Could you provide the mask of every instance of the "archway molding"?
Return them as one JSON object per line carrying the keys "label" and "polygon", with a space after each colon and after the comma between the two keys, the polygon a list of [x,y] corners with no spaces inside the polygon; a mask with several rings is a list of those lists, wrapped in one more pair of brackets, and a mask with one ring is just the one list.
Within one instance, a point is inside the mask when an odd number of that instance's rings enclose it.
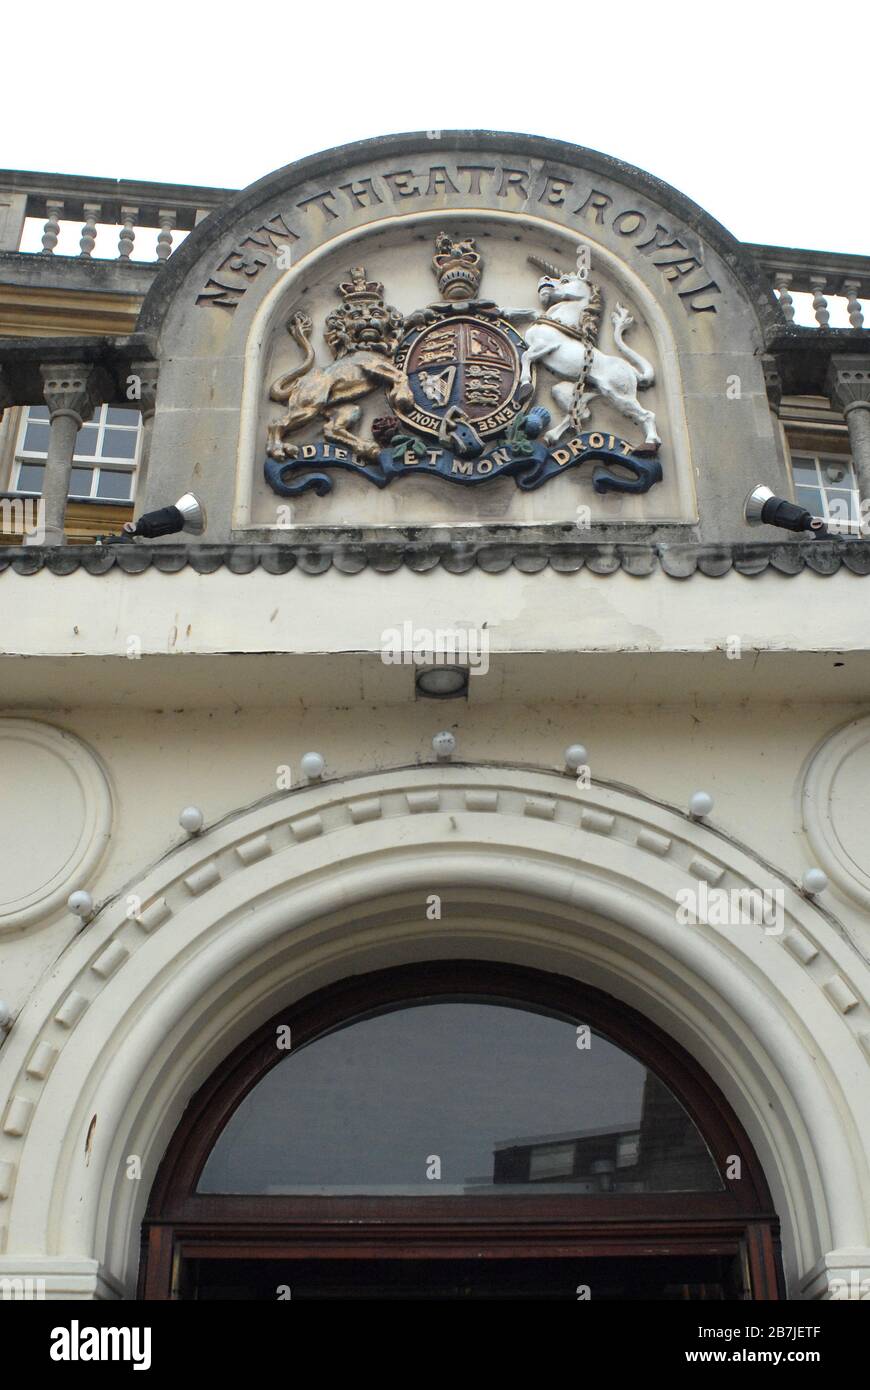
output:
{"label": "archway molding", "polygon": [[[346,976],[417,960],[465,957],[529,966],[585,981],[641,1011],[688,1049],[730,1100],[764,1167],[783,1226],[784,1259],[791,1298],[826,1291],[826,1270],[868,1267],[867,1196],[870,1180],[863,1136],[870,1133],[870,1089],[853,1083],[867,1069],[865,1005],[868,989],[835,922],[781,876],[715,829],[629,790],[597,783],[580,791],[567,776],[524,768],[448,764],[371,773],[298,789],[238,812],[172,851],[104,907],[69,947],[23,1009],[0,1055],[0,1089],[11,1096],[0,1137],[0,1218],[6,1230],[1,1272],[40,1273],[56,1296],[134,1295],[140,1224],[158,1165],[189,1098],[241,1040],[283,1006]],[[783,931],[775,936],[758,926],[679,925],[676,893],[703,884],[725,890],[782,891]],[[432,894],[442,899],[440,921],[426,915]]]}

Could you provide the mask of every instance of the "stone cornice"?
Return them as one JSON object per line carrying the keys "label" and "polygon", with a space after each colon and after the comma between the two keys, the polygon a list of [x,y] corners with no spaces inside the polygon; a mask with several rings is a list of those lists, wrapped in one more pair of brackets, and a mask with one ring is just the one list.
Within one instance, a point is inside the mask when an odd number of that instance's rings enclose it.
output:
{"label": "stone cornice", "polygon": [[11,405],[43,404],[41,366],[77,363],[102,368],[114,386],[117,400],[126,402],[126,378],[134,363],[148,363],[156,361],[155,344],[146,334],[134,333],[125,336],[79,334],[67,336],[35,337],[0,337],[0,363],[3,369]]}
{"label": "stone cornice", "polygon": [[729,545],[614,543],[524,543],[517,541],[467,543],[446,541],[335,541],[329,543],[194,545],[183,544],[43,547],[0,547],[0,573],[10,570],[22,576],[46,571],[61,577],[82,569],[95,577],[117,569],[132,576],[152,567],[163,573],[179,572],[188,567],[203,575],[225,568],[241,576],[259,568],[277,576],[297,569],[306,575],[318,575],[333,569],[349,576],[369,568],[385,574],[405,567],[420,574],[439,569],[458,575],[478,568],[487,573],[500,573],[512,568],[531,575],[549,567],[560,573],[574,573],[584,568],[603,577],[621,571],[639,579],[659,572],[678,580],[699,574],[715,579],[733,571],[752,578],[769,570],[788,577],[807,572],[824,577],[845,570],[860,577],[870,574],[870,544],[864,541],[821,540],[813,542],[757,543]]}
{"label": "stone cornice", "polygon": [[870,367],[870,332],[859,329],[819,329],[790,325],[767,335],[765,355],[774,361],[780,375],[782,394],[789,396],[823,396],[827,394],[829,365],[833,356],[841,354],[856,354],[867,357]]}

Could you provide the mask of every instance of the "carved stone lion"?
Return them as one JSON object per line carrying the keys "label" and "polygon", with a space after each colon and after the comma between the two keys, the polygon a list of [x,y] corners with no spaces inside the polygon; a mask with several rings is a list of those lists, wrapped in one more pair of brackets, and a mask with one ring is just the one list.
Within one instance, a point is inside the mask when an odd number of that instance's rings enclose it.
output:
{"label": "carved stone lion", "polygon": [[414,399],[404,374],[391,361],[405,326],[401,313],[384,303],[381,284],[367,281],[363,266],[352,269],[350,282],[339,286],[345,302],[327,317],[324,334],[336,360],[323,368],[315,367],[315,353],[311,344],[312,320],[302,311],[293,315],[286,328],[305,354],[302,364],[272,383],[270,398],[287,406],[285,415],[268,426],[267,453],[277,461],[296,456],[299,448],[288,441],[288,437],[320,418],[324,421],[323,434],[328,441],[345,446],[364,458],[377,459],[380,446],[351,432],[363,413],[355,402],[380,386],[387,388],[388,399],[396,408],[413,409]]}

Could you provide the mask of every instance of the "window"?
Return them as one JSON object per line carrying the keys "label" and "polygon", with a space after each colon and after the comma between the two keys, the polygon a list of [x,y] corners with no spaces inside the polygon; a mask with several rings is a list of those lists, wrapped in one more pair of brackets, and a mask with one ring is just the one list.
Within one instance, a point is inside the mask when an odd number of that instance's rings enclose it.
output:
{"label": "window", "polygon": [[[93,419],[82,426],[77,435],[70,481],[69,497],[78,500],[98,500],[123,504],[132,501],[142,419],[138,410],[117,406],[103,405],[95,411]],[[13,491],[31,495],[42,495],[50,429],[48,408],[44,406],[29,406],[22,421],[13,477]]]}
{"label": "window", "polygon": [[476,961],[438,961],[348,978],[286,1007],[225,1059],[188,1105],[152,1187],[145,1219],[140,1295],[147,1299],[272,1299],[279,1285],[301,1298],[577,1297],[578,1285],[593,1283],[600,1298],[776,1299],[781,1289],[776,1211],[751,1142],[715,1084],[677,1044],[642,1015],[588,985],[523,968]]}
{"label": "window", "polygon": [[242,1101],[212,1149],[197,1188],[198,1192],[272,1195],[360,1193],[428,1196],[544,1191],[576,1195],[721,1191],[723,1184],[701,1135],[673,1094],[642,1063],[601,1035],[548,1015],[488,1001],[440,1001],[394,1009],[351,1023],[287,1054]]}
{"label": "window", "polygon": [[791,462],[795,501],[816,516],[822,517],[830,524],[844,528],[857,530],[860,522],[860,499],[851,458],[844,454],[792,453]]}

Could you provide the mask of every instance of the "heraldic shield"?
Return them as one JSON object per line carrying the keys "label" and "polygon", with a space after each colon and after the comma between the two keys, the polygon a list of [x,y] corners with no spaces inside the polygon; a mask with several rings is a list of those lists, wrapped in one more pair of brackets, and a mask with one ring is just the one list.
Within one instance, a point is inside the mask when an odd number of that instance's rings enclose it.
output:
{"label": "heraldic shield", "polygon": [[415,408],[396,412],[411,428],[430,434],[443,435],[446,420],[465,418],[482,437],[503,433],[522,408],[517,398],[523,354],[527,345],[506,319],[459,315],[441,319],[404,337],[395,356],[396,366],[405,373],[415,400]]}

